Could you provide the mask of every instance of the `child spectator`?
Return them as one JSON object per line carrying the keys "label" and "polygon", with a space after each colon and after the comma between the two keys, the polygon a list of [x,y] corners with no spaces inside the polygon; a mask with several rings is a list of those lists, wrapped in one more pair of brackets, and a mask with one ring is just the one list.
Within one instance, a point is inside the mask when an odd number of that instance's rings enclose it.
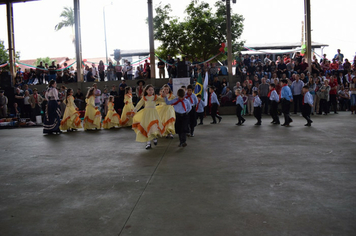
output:
{"label": "child spectator", "polygon": [[241,95],[241,90],[239,89],[238,88],[235,92],[236,97],[237,95],[236,102],[236,114],[238,118],[238,123],[235,124],[239,126],[242,125],[245,121],[245,120],[242,116],[242,111],[245,105],[244,105],[242,96]]}
{"label": "child spectator", "polygon": [[310,127],[312,122],[314,122],[310,119],[311,109],[313,106],[313,98],[311,94],[309,92],[309,87],[310,86],[307,85],[303,86],[303,93],[302,110],[302,116],[307,120],[307,124],[304,125]]}

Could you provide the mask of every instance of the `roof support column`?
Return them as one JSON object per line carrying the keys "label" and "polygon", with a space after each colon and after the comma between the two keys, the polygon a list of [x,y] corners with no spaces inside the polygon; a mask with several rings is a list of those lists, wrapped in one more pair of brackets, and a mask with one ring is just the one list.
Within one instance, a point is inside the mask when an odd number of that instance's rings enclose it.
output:
{"label": "roof support column", "polygon": [[75,42],[76,54],[77,74],[77,81],[79,82],[83,82],[84,80],[82,70],[82,52],[81,33],[80,14],[80,1],[78,0],[74,0],[74,8],[75,28]]}
{"label": "roof support column", "polygon": [[[16,76],[15,61],[15,52],[14,33],[13,14],[13,6],[11,2],[9,1],[8,0],[6,4],[7,10],[7,19],[8,37],[8,41],[9,59],[9,63],[10,71],[13,81],[14,81]],[[11,83],[14,84],[14,83],[15,82]]]}

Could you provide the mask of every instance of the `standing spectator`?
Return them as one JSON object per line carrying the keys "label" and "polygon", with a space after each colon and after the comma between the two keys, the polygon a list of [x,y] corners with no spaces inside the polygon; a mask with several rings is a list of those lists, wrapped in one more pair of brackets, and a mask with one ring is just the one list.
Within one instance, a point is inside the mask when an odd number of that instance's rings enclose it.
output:
{"label": "standing spectator", "polygon": [[175,63],[173,58],[169,55],[167,57],[166,63],[167,61],[167,69],[169,77],[170,78],[174,78],[176,77],[172,77],[171,70],[174,63]]}
{"label": "standing spectator", "polygon": [[115,68],[112,63],[113,62],[109,62],[109,66],[107,68],[107,80],[110,81],[114,81],[115,79]]}
{"label": "standing spectator", "polygon": [[317,94],[320,99],[319,109],[319,113],[317,114],[321,115],[324,110],[324,115],[327,115],[329,112],[328,105],[330,95],[329,97],[330,88],[328,80],[324,80],[324,83],[320,88]]}
{"label": "standing spectator", "polygon": [[99,78],[100,76],[100,81],[104,81],[105,75],[105,66],[102,60],[101,59],[98,66]]}
{"label": "standing spectator", "polygon": [[209,68],[210,80],[214,80],[216,77],[218,73],[218,68],[217,68],[215,63],[212,63],[212,65],[210,69]]}
{"label": "standing spectator", "polygon": [[27,118],[31,118],[31,105],[29,101],[30,97],[29,91],[27,90],[25,90],[24,95],[24,104],[23,108],[24,110],[23,114],[24,112],[24,117]]}
{"label": "standing spectator", "polygon": [[56,79],[57,83],[61,83],[63,82],[67,83],[69,81],[63,81],[61,68],[59,64],[57,64],[56,69]]}
{"label": "standing spectator", "polygon": [[239,89],[240,89],[240,93],[241,95],[242,88],[240,82],[236,82],[236,84],[233,88],[233,90],[236,94],[236,90]]}
{"label": "standing spectator", "polygon": [[292,82],[291,88],[293,96],[294,106],[294,114],[297,114],[299,107],[299,111],[303,110],[302,109],[302,89],[305,83],[300,80],[300,76],[301,75],[297,74],[295,76],[295,81]]}
{"label": "standing spectator", "polygon": [[341,85],[340,88],[339,92],[338,90],[339,106],[339,110],[342,111],[348,111],[350,108],[350,98],[349,91],[345,89],[343,85]]}
{"label": "standing spectator", "polygon": [[42,96],[38,94],[37,88],[34,88],[33,93],[30,97],[29,101],[31,106],[32,111],[31,112],[31,119],[34,123],[36,120],[36,116],[42,115],[41,114],[41,105],[43,101],[43,100]]}
{"label": "standing spectator", "polygon": [[337,49],[337,54],[335,54],[333,59],[334,59],[339,62],[343,62],[344,56],[341,52],[341,50],[339,49]]}
{"label": "standing spectator", "polygon": [[329,85],[330,87],[330,91],[329,93],[330,97],[329,106],[330,108],[332,104],[333,105],[334,113],[337,114],[338,114],[337,109],[337,93],[338,83],[335,75],[332,75],[331,78]]}
{"label": "standing spectator", "polygon": [[142,98],[144,86],[143,88],[144,84],[145,86],[145,81],[141,80],[140,80],[138,81],[137,82],[138,87],[137,85],[136,89],[136,95],[138,100]]}
{"label": "standing spectator", "polygon": [[160,79],[165,78],[165,64],[160,58],[159,61],[157,65],[159,70],[159,77]]}
{"label": "standing spectator", "polygon": [[87,81],[88,82],[94,82],[95,80],[95,79],[92,72],[92,68],[89,68],[89,70],[86,75]]}
{"label": "standing spectator", "polygon": [[170,70],[171,72],[171,78],[177,78],[177,69],[175,65],[176,64],[173,64]]}
{"label": "standing spectator", "polygon": [[98,69],[95,64],[96,63],[92,63],[92,73],[94,78],[97,79],[98,77],[99,71],[98,73]]}
{"label": "standing spectator", "polygon": [[318,76],[315,80],[315,92],[314,105],[313,109],[317,115],[318,113],[319,115],[320,105],[319,107],[320,103],[320,98],[318,94],[322,85],[321,81],[319,77]]}
{"label": "standing spectator", "polygon": [[0,90],[0,118],[6,118],[7,116],[7,112],[8,98],[4,95],[4,91],[2,90]]}
{"label": "standing spectator", "polygon": [[268,96],[269,92],[269,86],[266,82],[267,76],[266,74],[264,78],[262,78],[262,82],[259,86],[258,89],[258,93],[260,98],[262,102],[262,108],[263,106],[262,112],[267,115],[268,115],[268,110],[269,100]]}
{"label": "standing spectator", "polygon": [[[114,98],[114,109],[117,111],[119,108],[119,94],[117,90],[116,92],[116,86],[114,85],[112,85],[112,88],[110,92],[110,96],[113,96]],[[121,82],[121,79],[120,80]]]}
{"label": "standing spectator", "polygon": [[24,97],[23,92],[22,94],[20,88],[17,88],[16,91],[14,98],[15,98],[14,101],[15,112],[21,114],[22,117],[24,113],[23,104],[24,106]]}
{"label": "standing spectator", "polygon": [[253,113],[253,99],[254,99],[253,95],[252,84],[250,83],[249,82],[246,88],[245,88],[247,96],[248,96],[247,101],[247,107],[249,116],[251,116]]}
{"label": "standing spectator", "polygon": [[119,81],[121,81],[122,75],[122,67],[119,63],[118,61],[115,67],[116,76]]}
{"label": "standing spectator", "polygon": [[302,57],[303,58],[300,53],[301,52],[296,52],[294,59],[294,60],[298,62],[299,65],[302,61]]}
{"label": "standing spectator", "polygon": [[350,100],[351,100],[351,104],[350,111],[351,109],[351,114],[356,114],[356,77],[353,77],[353,78],[350,84],[350,91],[351,95]]}
{"label": "standing spectator", "polygon": [[56,81],[56,70],[57,68],[55,64],[55,61],[52,61],[51,66],[49,66],[49,78],[50,82],[52,80]]}
{"label": "standing spectator", "polygon": [[134,80],[139,79],[141,77],[140,68],[141,67],[137,66],[136,69],[134,77]]}
{"label": "standing spectator", "polygon": [[128,80],[132,80],[133,73],[132,69],[133,69],[129,61],[128,60],[126,68],[127,78]]}
{"label": "standing spectator", "polygon": [[43,74],[45,67],[44,68],[43,63],[41,60],[39,65],[37,65],[35,73],[36,73],[36,78],[38,79],[39,83],[40,84],[44,83],[43,78],[44,72]]}

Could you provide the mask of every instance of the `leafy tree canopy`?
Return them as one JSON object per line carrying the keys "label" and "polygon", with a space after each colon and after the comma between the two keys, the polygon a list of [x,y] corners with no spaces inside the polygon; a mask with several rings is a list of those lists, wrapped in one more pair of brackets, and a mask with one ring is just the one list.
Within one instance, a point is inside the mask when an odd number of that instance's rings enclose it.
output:
{"label": "leafy tree canopy", "polygon": [[35,63],[34,61],[34,66],[35,66],[39,65],[41,61],[43,62],[43,66],[47,63],[49,65],[51,65],[52,61],[49,57],[44,57],[46,58],[37,58]]}
{"label": "leafy tree canopy", "polygon": [[[4,64],[5,63],[9,62],[9,57],[8,50],[5,48],[4,41],[0,41],[0,65]],[[20,56],[20,53],[18,52],[16,52],[15,55],[16,60],[19,60]],[[7,70],[9,69],[9,65],[5,66],[7,67],[1,68]]]}
{"label": "leafy tree canopy", "polygon": [[72,30],[75,23],[74,18],[74,11],[72,7],[64,7],[64,9],[61,14],[60,16],[62,19],[62,21],[58,23],[55,27],[56,32],[64,27],[72,27]]}
{"label": "leafy tree canopy", "polygon": [[[177,17],[169,16],[172,11],[170,4],[164,6],[160,5],[155,9],[156,15],[153,20],[154,28],[154,39],[161,41],[162,45],[156,50],[157,55],[165,59],[168,54],[173,56],[180,55],[184,55],[191,59],[196,57],[200,60],[206,60],[219,53],[219,49],[222,43],[227,41],[226,34],[226,6],[222,1],[218,1],[214,4],[216,9],[215,13],[208,3],[198,0],[192,0],[190,4],[186,7],[185,13],[188,15],[182,20]],[[232,39],[232,44],[233,52],[238,52],[244,43],[237,40],[241,36],[243,29],[243,24],[244,18],[240,15],[231,13]],[[222,54],[217,59],[223,60],[226,59],[226,55]]]}

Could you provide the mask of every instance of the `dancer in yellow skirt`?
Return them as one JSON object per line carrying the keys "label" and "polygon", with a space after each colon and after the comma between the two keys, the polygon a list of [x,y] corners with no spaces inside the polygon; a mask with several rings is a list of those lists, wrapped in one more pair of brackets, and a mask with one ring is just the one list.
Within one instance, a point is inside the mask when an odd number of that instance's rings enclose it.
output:
{"label": "dancer in yellow skirt", "polygon": [[84,130],[100,129],[101,127],[101,114],[97,107],[95,106],[95,102],[94,87],[93,87],[88,90],[88,91],[86,99],[86,103],[87,103],[85,112],[84,121]]}
{"label": "dancer in yellow skirt", "polygon": [[[134,110],[135,114],[133,118],[133,122],[132,127],[136,134],[136,142],[146,142],[146,149],[151,149],[151,140],[153,140],[154,144],[157,145],[157,137],[161,136],[164,132],[164,127],[163,127],[156,109],[156,103],[165,101],[164,99],[154,94],[154,89],[152,85],[147,85],[144,90],[142,99],[139,101]],[[144,109],[143,109],[136,113],[143,105],[144,105]]]}
{"label": "dancer in yellow skirt", "polygon": [[108,129],[115,128],[115,126],[119,126],[120,124],[120,117],[117,113],[114,108],[114,96],[109,96],[107,106],[107,114],[103,122],[103,127],[104,129]]}
{"label": "dancer in yellow skirt", "polygon": [[[173,138],[173,134],[175,134],[175,119],[176,119],[174,107],[170,105],[167,105],[166,102],[161,102],[160,105],[156,107],[158,113],[165,131],[162,135],[167,137],[165,138]],[[172,92],[170,88],[166,83],[162,88],[161,90],[165,95],[170,102],[172,100],[176,97],[172,94]]]}
{"label": "dancer in yellow skirt", "polygon": [[82,128],[80,117],[80,115],[76,106],[74,102],[73,91],[70,87],[67,91],[66,99],[62,102],[64,102],[66,106],[62,121],[61,120],[60,129],[61,130],[73,131]]}
{"label": "dancer in yellow skirt", "polygon": [[133,117],[134,113],[133,114],[134,107],[132,101],[132,91],[131,87],[126,87],[125,90],[125,94],[124,101],[125,105],[122,112],[120,122],[120,124],[122,127],[131,126],[133,121],[132,115]]}

